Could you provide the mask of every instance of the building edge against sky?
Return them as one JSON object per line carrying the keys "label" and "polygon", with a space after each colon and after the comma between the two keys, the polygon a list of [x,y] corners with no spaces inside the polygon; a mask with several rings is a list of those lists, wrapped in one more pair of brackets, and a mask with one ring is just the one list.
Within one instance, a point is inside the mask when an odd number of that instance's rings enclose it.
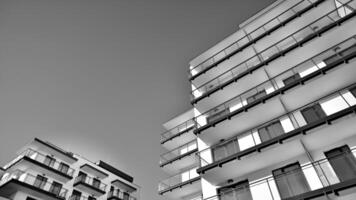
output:
{"label": "building edge against sky", "polygon": [[158,193],[168,199],[177,200],[194,200],[239,199],[243,200],[310,199],[356,199],[356,61],[356,11],[356,0],[278,0],[239,25],[239,30],[234,33],[189,62],[189,78],[192,87],[191,96],[192,109],[162,124],[167,131],[161,134],[160,143],[164,150],[161,154],[159,166],[170,177],[159,182]]}
{"label": "building edge against sky", "polygon": [[134,178],[110,165],[101,160],[95,163],[88,160],[84,157],[64,150],[52,143],[36,138],[21,149],[16,158],[11,161],[0,169],[0,199],[27,200],[111,200],[140,200],[140,187],[134,183]]}

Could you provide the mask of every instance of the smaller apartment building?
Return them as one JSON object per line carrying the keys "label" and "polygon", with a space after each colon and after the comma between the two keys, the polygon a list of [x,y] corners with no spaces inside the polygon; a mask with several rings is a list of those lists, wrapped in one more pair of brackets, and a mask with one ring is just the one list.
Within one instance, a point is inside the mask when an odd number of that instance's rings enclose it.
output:
{"label": "smaller apartment building", "polygon": [[17,157],[1,168],[0,174],[0,195],[3,199],[20,200],[139,200],[140,195],[139,186],[133,183],[134,179],[129,175],[102,161],[94,163],[79,155],[64,150],[48,142],[36,138],[21,149]]}

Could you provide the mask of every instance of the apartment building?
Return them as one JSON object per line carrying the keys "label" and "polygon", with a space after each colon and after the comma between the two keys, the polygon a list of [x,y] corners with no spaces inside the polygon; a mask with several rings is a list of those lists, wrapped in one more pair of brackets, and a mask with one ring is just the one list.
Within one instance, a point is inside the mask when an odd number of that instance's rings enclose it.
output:
{"label": "apartment building", "polygon": [[324,199],[351,200],[356,199],[356,47],[356,0],[278,0],[239,25],[239,30],[190,61],[189,65],[189,80],[191,84],[191,99],[192,109],[166,122],[163,126],[166,130],[161,136],[162,153],[159,166],[167,174],[167,178],[159,183],[158,193],[172,200],[285,200]]}
{"label": "apartment building", "polygon": [[0,199],[23,200],[139,200],[140,188],[134,182],[133,177],[121,171],[101,160],[95,163],[88,160],[84,157],[64,150],[53,144],[36,138],[21,149],[17,157],[0,169]]}

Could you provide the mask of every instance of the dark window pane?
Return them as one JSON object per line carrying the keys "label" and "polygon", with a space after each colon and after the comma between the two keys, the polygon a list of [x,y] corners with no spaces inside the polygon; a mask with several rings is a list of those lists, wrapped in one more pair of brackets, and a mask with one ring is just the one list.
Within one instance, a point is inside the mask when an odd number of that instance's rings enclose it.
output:
{"label": "dark window pane", "polygon": [[37,175],[35,180],[34,185],[36,187],[41,188],[43,189],[47,181],[47,178],[44,177],[40,175]]}
{"label": "dark window pane", "polygon": [[98,179],[94,178],[93,181],[93,186],[97,188],[100,188],[100,183],[102,182]]}
{"label": "dark window pane", "polygon": [[50,192],[58,196],[59,195],[62,188],[62,184],[55,182],[53,182],[50,188]]}
{"label": "dark window pane", "polygon": [[[249,184],[248,180],[244,180],[237,183],[221,188],[218,189],[218,193],[221,194],[220,200],[234,200],[238,199],[245,200],[252,200],[252,196],[250,191]],[[222,195],[225,194],[227,195]]]}
{"label": "dark window pane", "polygon": [[340,180],[341,181],[345,181],[351,179],[356,178],[356,160],[353,154],[350,149],[346,144],[345,146],[339,147],[331,150],[324,153],[332,167],[336,174]]}
{"label": "dark window pane", "polygon": [[300,79],[300,75],[298,74],[296,74],[292,76],[283,80],[284,85],[288,85],[293,83]]}
{"label": "dark window pane", "polygon": [[229,110],[228,109],[224,109],[220,111],[218,109],[214,112],[216,113],[211,114],[208,118],[207,116],[207,122],[209,123],[229,113]]}
{"label": "dark window pane", "polygon": [[69,169],[69,166],[68,165],[64,163],[60,163],[59,167],[59,171],[61,171],[63,173],[67,174]]}
{"label": "dark window pane", "polygon": [[274,178],[279,192],[282,199],[292,197],[310,191],[310,189],[306,179],[302,170],[299,164],[300,163],[294,163],[272,171],[272,173]]}
{"label": "dark window pane", "polygon": [[54,158],[50,156],[46,156],[45,161],[44,159],[44,164],[48,166],[53,166],[55,162],[55,159]]}
{"label": "dark window pane", "polygon": [[264,142],[281,135],[284,133],[284,130],[280,122],[281,121],[277,121],[272,123],[264,127],[258,129],[258,132],[262,142]]}
{"label": "dark window pane", "polygon": [[265,90],[261,90],[263,91],[260,91],[250,97],[247,98],[247,103],[249,104],[263,97],[267,94]]}
{"label": "dark window pane", "polygon": [[323,118],[326,116],[320,105],[321,104],[315,104],[315,105],[305,108],[302,111],[301,109],[301,113],[308,124],[314,122]]}

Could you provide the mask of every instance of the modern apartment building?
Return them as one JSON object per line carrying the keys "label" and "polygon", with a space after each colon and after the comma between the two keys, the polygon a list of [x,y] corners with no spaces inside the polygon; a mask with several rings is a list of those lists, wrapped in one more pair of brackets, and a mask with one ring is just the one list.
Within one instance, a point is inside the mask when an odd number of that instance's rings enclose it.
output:
{"label": "modern apartment building", "polygon": [[0,169],[0,199],[23,200],[139,200],[139,186],[133,183],[133,177],[102,161],[94,163],[79,155],[64,150],[48,142],[36,138],[20,150],[18,156],[13,160]]}
{"label": "modern apartment building", "polygon": [[356,199],[356,13],[356,0],[278,0],[242,23],[237,31],[200,55],[190,61],[189,74],[192,89],[191,98],[192,110],[178,116],[162,125],[167,131],[161,136],[161,144],[165,151],[161,156],[160,167],[168,174],[168,178],[159,182],[158,193],[172,200],[282,200],[327,199],[350,200]]}

